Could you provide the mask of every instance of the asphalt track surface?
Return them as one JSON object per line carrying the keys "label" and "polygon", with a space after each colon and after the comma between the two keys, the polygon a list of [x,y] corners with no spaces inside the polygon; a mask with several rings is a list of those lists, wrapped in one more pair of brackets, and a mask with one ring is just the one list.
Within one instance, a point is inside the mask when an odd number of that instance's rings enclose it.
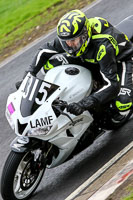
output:
{"label": "asphalt track surface", "polygon": [[[78,187],[91,176],[107,162],[121,150],[133,140],[133,118],[127,124],[117,131],[107,133],[99,138],[87,149],[83,152],[78,155],[71,160],[65,163],[58,167],[52,169],[46,170],[42,181],[34,196],[30,199],[35,200],[63,200]],[[1,175],[2,169],[7,156],[10,150],[9,146],[15,135],[9,126],[6,119],[4,114],[5,110],[6,101],[9,94],[15,91],[15,82],[21,79],[23,74],[25,70],[31,62],[33,57],[40,46],[46,41],[50,41],[55,35],[55,30],[52,33],[42,39],[37,43],[20,55],[16,56],[14,59],[3,66],[0,70],[0,177]],[[85,9],[87,17],[99,16],[107,19],[114,25],[118,23],[122,20],[130,15],[133,15],[133,0],[103,0],[94,6]],[[0,200],[2,200],[1,195]]]}

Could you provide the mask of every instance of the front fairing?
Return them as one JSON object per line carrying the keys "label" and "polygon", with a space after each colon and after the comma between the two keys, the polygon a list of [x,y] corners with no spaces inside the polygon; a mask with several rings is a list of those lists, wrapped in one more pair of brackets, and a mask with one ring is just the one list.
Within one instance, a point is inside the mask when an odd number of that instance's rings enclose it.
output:
{"label": "front fairing", "polygon": [[6,116],[9,123],[14,130],[17,135],[29,135],[27,136],[36,135],[35,130],[42,130],[40,134],[44,134],[42,135],[48,134],[49,130],[54,126],[56,120],[56,116],[52,108],[52,103],[65,89],[53,84],[51,84],[42,80],[40,80],[34,77],[29,74],[30,75],[27,75],[19,89],[16,92],[9,95],[7,102],[6,111]]}
{"label": "front fairing", "polygon": [[[71,66],[79,70],[79,73],[75,75],[70,75],[66,73],[66,69],[70,67],[70,65],[64,66],[54,68],[47,73],[45,77],[45,81],[39,79],[29,74],[26,76],[19,89],[13,94],[9,95],[6,108],[6,116],[10,124],[17,135],[20,136],[20,135],[39,138],[45,140],[49,140],[55,136],[59,134],[64,132],[66,135],[66,129],[70,129],[75,137],[77,133],[79,133],[78,138],[82,135],[84,131],[89,125],[93,120],[89,113],[89,112],[84,113],[81,121],[79,117],[74,116],[69,113],[70,117],[75,121],[75,125],[73,126],[69,118],[65,116],[61,115],[57,117],[52,107],[52,104],[55,99],[59,98],[68,102],[69,103],[78,101],[82,99],[86,94],[90,94],[92,87],[92,81],[90,72],[84,68],[74,65]],[[80,128],[82,123],[83,129]],[[79,129],[82,130],[80,133]]]}

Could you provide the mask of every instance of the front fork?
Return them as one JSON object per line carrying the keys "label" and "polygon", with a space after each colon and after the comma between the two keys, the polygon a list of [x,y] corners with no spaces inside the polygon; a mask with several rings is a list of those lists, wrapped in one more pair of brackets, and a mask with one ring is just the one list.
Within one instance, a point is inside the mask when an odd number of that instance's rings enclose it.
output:
{"label": "front fork", "polygon": [[22,153],[30,151],[29,150],[30,145],[31,141],[30,143],[30,138],[23,136],[19,136],[21,137],[17,137],[11,142],[10,146],[12,151],[16,152],[17,153]]}
{"label": "front fork", "polygon": [[[27,136],[19,136],[15,138],[10,145],[12,151],[17,152],[15,153],[20,153],[31,152],[31,153],[33,156],[33,160],[35,167],[36,165],[40,165],[40,168],[45,167],[47,162],[49,163],[49,155],[53,147],[53,145],[38,139],[26,137]],[[51,161],[51,158],[50,159]]]}
{"label": "front fork", "polygon": [[[33,141],[31,138],[24,136],[19,136],[15,138],[10,145],[12,151],[19,153],[22,153],[27,152],[32,150],[30,149],[34,150],[35,142],[34,143]],[[37,141],[36,144],[37,146]],[[35,139],[34,142],[35,140],[36,141]]]}

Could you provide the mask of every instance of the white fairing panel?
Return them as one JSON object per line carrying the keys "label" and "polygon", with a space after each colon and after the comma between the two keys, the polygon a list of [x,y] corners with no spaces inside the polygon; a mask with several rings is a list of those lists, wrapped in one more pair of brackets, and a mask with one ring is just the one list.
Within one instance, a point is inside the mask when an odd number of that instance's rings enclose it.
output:
{"label": "white fairing panel", "polygon": [[[44,80],[61,86],[61,87],[67,88],[60,98],[61,99],[66,101],[69,103],[73,102],[77,102],[82,99],[85,95],[89,95],[92,89],[93,82],[92,81],[92,77],[90,71],[86,69],[83,67],[76,65],[63,65],[54,68],[47,72],[47,73]],[[66,69],[71,67],[79,70],[79,73],[75,75],[70,75],[66,73]]]}
{"label": "white fairing panel", "polygon": [[[86,111],[82,114],[78,116],[73,115],[68,113],[66,109],[63,112],[70,116],[68,117],[62,114],[57,117],[52,107],[52,103],[58,98],[61,100],[67,101],[68,104],[74,102],[78,102],[85,96],[91,93],[93,83],[90,71],[80,66],[76,65],[62,65],[64,66],[59,66],[48,71],[43,81],[29,74],[25,78],[20,87],[16,92],[9,95],[7,102],[6,111],[6,116],[11,126],[15,133],[19,136],[33,137],[38,139],[43,140],[55,145],[59,150],[59,154],[57,158],[53,158],[50,168],[57,166],[65,161],[74,149],[77,144],[79,140],[91,123],[92,123],[93,119],[90,113]],[[36,104],[35,110],[29,114],[27,114],[27,110],[30,111],[30,106]],[[50,94],[50,88],[54,88]],[[73,120],[74,124],[70,121]],[[39,94],[40,96],[36,96]]]}

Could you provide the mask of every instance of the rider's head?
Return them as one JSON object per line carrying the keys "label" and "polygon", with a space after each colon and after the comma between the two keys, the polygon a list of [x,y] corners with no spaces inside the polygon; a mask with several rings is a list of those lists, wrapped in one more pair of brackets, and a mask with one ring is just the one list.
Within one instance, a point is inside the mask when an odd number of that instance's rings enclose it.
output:
{"label": "rider's head", "polygon": [[79,10],[73,10],[69,12],[61,18],[57,26],[57,31],[58,37],[61,43],[64,50],[69,54],[73,56],[80,56],[84,53],[89,42],[91,37],[91,28],[90,28],[88,20],[84,13]]}

